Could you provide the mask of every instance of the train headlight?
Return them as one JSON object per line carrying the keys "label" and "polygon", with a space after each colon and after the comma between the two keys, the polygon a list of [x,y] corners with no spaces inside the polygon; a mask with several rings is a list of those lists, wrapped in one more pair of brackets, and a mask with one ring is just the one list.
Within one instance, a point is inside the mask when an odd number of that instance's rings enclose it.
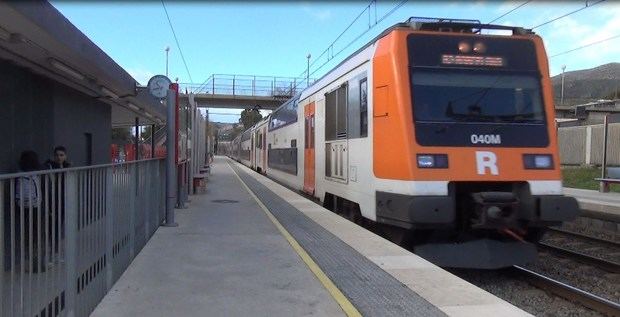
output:
{"label": "train headlight", "polygon": [[448,158],[446,154],[417,154],[417,164],[419,168],[448,168]]}
{"label": "train headlight", "polygon": [[523,154],[524,165],[525,169],[553,169],[553,159],[551,155],[547,154]]}

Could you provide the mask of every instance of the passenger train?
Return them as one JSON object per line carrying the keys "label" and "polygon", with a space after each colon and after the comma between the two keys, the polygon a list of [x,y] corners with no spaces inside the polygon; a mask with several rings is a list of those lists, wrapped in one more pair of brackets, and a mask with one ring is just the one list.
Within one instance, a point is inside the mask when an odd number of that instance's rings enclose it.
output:
{"label": "passenger train", "polygon": [[359,224],[372,227],[399,244],[409,246],[413,252],[441,266],[491,269],[532,262],[537,256],[535,243],[540,239],[546,227],[574,219],[580,210],[575,199],[563,195],[554,116],[553,97],[547,59],[542,38],[525,28],[483,24],[478,21],[428,18],[411,18],[389,28],[350,56],[309,87],[285,103],[266,118],[231,142],[230,156],[249,167],[318,200],[326,207]]}

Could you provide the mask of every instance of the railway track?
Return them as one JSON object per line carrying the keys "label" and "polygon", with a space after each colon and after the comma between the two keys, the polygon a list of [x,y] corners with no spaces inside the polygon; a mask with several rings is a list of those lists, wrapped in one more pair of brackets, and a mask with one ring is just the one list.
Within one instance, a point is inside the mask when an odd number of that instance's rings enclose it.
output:
{"label": "railway track", "polygon": [[612,241],[591,236],[580,233],[552,227],[548,227],[548,231],[562,235],[574,237],[583,240],[600,244],[613,247],[620,248],[620,242]]}
{"label": "railway track", "polygon": [[516,273],[524,278],[531,284],[538,288],[543,289],[565,299],[579,304],[594,310],[602,314],[609,316],[620,316],[620,304],[601,297],[575,287],[558,281],[543,275],[519,266],[513,266],[513,269]]}
{"label": "railway track", "polygon": [[568,257],[585,264],[594,266],[608,272],[613,273],[620,273],[620,263],[615,262],[603,259],[586,254],[580,252],[557,246],[541,242],[538,245],[539,250],[543,250],[549,252],[565,257]]}

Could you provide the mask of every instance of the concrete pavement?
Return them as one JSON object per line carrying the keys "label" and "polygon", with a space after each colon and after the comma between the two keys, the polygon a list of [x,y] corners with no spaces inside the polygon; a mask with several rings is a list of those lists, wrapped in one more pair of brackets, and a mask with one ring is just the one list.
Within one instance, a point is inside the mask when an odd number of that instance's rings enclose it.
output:
{"label": "concrete pavement", "polygon": [[209,182],[207,195],[192,196],[191,208],[177,211],[178,228],[160,227],[153,237],[95,310],[92,316],[249,316],[340,316],[344,313],[335,301],[293,250],[289,244],[243,187],[223,159],[216,159]]}

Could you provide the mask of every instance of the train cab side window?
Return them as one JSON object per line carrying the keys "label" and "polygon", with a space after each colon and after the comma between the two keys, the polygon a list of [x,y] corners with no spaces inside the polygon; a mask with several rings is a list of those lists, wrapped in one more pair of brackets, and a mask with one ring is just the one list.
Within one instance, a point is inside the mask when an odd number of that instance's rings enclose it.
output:
{"label": "train cab side window", "polygon": [[326,94],[325,103],[326,112],[325,117],[326,124],[325,125],[325,137],[326,141],[341,139],[347,138],[347,85],[346,83],[338,88]]}
{"label": "train cab side window", "polygon": [[363,78],[359,83],[360,91],[360,118],[359,116],[360,124],[360,137],[367,137],[368,133],[368,111],[367,88],[367,78]]}

